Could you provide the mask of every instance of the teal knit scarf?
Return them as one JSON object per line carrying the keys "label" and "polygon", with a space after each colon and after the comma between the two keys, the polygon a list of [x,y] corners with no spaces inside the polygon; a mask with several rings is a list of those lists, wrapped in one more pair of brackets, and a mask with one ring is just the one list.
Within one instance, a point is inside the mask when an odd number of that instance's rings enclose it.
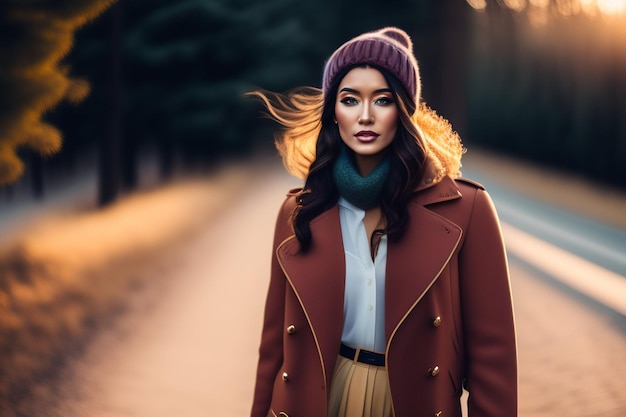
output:
{"label": "teal knit scarf", "polygon": [[376,168],[369,173],[366,177],[362,177],[359,173],[356,167],[355,162],[349,153],[347,146],[342,144],[340,153],[333,167],[333,178],[341,196],[349,202],[362,210],[367,210],[380,204],[381,194],[386,182],[390,166],[390,159],[388,155],[383,158]]}

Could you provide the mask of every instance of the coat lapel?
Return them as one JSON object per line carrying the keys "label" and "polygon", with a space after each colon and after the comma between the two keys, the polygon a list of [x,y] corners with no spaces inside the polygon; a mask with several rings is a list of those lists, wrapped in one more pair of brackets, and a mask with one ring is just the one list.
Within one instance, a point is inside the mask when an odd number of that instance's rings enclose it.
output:
{"label": "coat lapel", "polygon": [[288,240],[279,247],[277,254],[282,267],[305,312],[313,333],[323,364],[327,383],[331,376],[329,366],[333,366],[339,351],[339,346],[343,325],[343,313],[345,282],[345,259],[341,231],[338,206],[335,206],[313,220],[310,225],[314,243],[309,251],[304,255],[299,254],[299,245],[297,239],[293,238]]}
{"label": "coat lapel", "polygon": [[428,209],[427,205],[458,198],[460,194],[452,179],[430,189],[422,191],[409,207],[410,223],[402,239],[398,242],[392,242],[388,245],[385,302],[385,329],[388,345],[400,325],[437,279],[449,261],[461,240],[462,230],[458,225]]}
{"label": "coat lapel", "polygon": [[[386,337],[389,342],[400,325],[440,275],[457,248],[461,239],[462,229],[451,221],[428,209],[428,205],[456,199],[461,195],[453,180],[445,176],[440,183],[419,191],[409,207],[410,223],[402,241],[388,243],[385,306]],[[338,352],[343,325],[343,313],[345,282],[345,258],[339,216],[339,209],[336,205],[311,221],[314,246],[305,255],[299,254],[299,244],[295,237],[286,240],[277,250],[277,256],[289,282],[296,294],[309,321],[323,365],[327,383]]]}

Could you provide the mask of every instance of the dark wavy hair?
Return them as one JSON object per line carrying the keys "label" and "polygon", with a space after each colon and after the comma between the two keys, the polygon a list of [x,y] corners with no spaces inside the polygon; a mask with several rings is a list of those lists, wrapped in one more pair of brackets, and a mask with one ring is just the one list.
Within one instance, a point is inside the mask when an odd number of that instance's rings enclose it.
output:
{"label": "dark wavy hair", "polygon": [[[376,68],[382,73],[392,92],[398,108],[399,119],[396,136],[390,145],[391,166],[381,200],[381,209],[386,220],[386,233],[390,241],[395,241],[401,238],[409,221],[407,205],[414,190],[420,181],[424,171],[426,153],[422,138],[412,121],[412,116],[416,109],[406,105],[412,102],[401,83],[387,71],[380,68]],[[321,118],[321,128],[317,140],[315,158],[310,167],[303,190],[297,197],[297,206],[292,219],[294,231],[303,252],[310,250],[313,239],[310,227],[311,220],[335,205],[339,196],[332,172],[334,163],[339,153],[342,140],[334,120],[335,105],[339,83],[353,67],[348,67],[336,78],[324,100]]]}
{"label": "dark wavy hair", "polygon": [[[266,91],[253,91],[247,94],[261,100],[267,109],[267,116],[282,125],[283,129],[276,134],[275,144],[286,168],[292,175],[305,179],[304,187],[296,197],[297,205],[292,216],[292,226],[303,252],[309,251],[315,240],[311,233],[310,221],[335,205],[339,196],[332,174],[333,165],[338,156],[342,141],[334,121],[334,112],[338,86],[346,73],[355,67],[349,67],[338,75],[326,95],[317,87],[298,87],[284,94]],[[391,242],[401,239],[409,221],[407,204],[424,175],[427,165],[434,184],[446,175],[456,177],[460,176],[461,159],[464,149],[460,139],[448,121],[423,103],[414,108],[407,92],[398,80],[387,71],[374,67],[382,73],[392,91],[398,110],[398,127],[396,136],[390,145],[391,166],[382,197],[381,208],[386,220],[386,233]]]}

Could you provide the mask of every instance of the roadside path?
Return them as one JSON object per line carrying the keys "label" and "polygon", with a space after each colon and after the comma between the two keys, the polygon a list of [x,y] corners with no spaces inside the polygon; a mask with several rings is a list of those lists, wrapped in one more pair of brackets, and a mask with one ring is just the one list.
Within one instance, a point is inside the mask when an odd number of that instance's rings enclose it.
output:
{"label": "roadside path", "polygon": [[[277,170],[268,168],[243,194],[239,202],[169,258],[157,263],[149,273],[165,274],[169,282],[152,296],[150,301],[97,338],[83,357],[74,364],[62,389],[64,400],[56,406],[57,415],[65,417],[168,417],[175,415],[190,417],[213,415],[238,417],[247,415],[250,406],[264,300],[267,284],[273,219],[286,190],[299,183]],[[621,388],[623,376],[626,372],[626,329],[623,321],[574,297],[568,292],[546,282],[538,274],[512,259],[511,270],[518,329],[520,375],[520,417],[621,417],[626,415],[626,395]]]}
{"label": "roadside path", "polygon": [[269,173],[258,173],[265,181],[254,181],[238,203],[168,260],[151,273],[168,274],[166,289],[153,296],[150,303],[98,337],[86,354],[69,372],[70,379],[62,391],[66,397],[63,403],[58,405],[58,414],[65,417],[204,416],[244,416],[249,413],[264,300],[267,287],[274,218],[287,190],[298,184],[296,180],[274,169]]}
{"label": "roadside path", "polygon": [[[42,417],[168,417],[172,416],[197,417],[211,415],[238,417],[248,415],[251,400],[264,300],[267,287],[273,221],[286,190],[298,184],[298,180],[287,176],[273,163],[266,167],[260,167],[255,179],[242,191],[238,201],[194,237],[161,259],[154,260],[142,273],[159,277],[160,285],[148,289],[129,312],[95,337],[81,357],[73,359],[61,377],[58,399]],[[623,320],[546,281],[542,275],[512,258],[511,269],[518,334],[520,374],[520,417],[623,417],[626,413],[626,395],[621,388],[626,368],[626,326]],[[504,165],[505,171],[493,168],[501,163],[477,154],[465,164],[503,182],[517,181],[511,173],[522,174],[522,166]],[[583,186],[574,197],[562,197],[559,201],[588,201]],[[530,191],[541,185],[548,188],[534,193],[550,193],[552,179],[528,185]],[[611,217],[603,211],[594,211],[596,218]],[[528,171],[522,178],[532,178],[536,171]],[[611,201],[619,206],[623,198]]]}
{"label": "roadside path", "polygon": [[483,150],[471,148],[463,158],[463,167],[479,174],[481,178],[487,178],[486,184],[502,184],[513,190],[543,202],[579,215],[626,231],[626,192],[615,189],[555,170]]}

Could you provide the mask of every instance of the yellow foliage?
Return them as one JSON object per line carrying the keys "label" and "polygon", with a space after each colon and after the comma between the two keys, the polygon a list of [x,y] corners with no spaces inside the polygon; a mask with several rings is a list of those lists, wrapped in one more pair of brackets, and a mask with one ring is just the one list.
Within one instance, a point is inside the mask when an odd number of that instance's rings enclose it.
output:
{"label": "yellow foliage", "polygon": [[[15,181],[23,174],[24,166],[21,160],[17,156],[12,148],[0,146],[0,185],[4,185],[9,184]],[[1,140],[0,145],[2,145]]]}
{"label": "yellow foliage", "polygon": [[94,0],[90,1],[76,1],[72,4],[57,8],[51,7],[46,7],[37,2],[26,2],[16,3],[13,5],[12,16],[16,19],[27,21],[34,23],[51,19],[55,21],[58,25],[70,27],[72,29],[81,26],[100,15],[106,9],[116,2],[116,0]]}
{"label": "yellow foliage", "polygon": [[23,174],[24,165],[15,152],[20,146],[28,146],[45,157],[60,150],[62,142],[61,131],[42,121],[43,114],[60,103],[63,99],[75,104],[84,99],[90,91],[89,83],[82,79],[74,79],[69,76],[69,67],[59,63],[73,47],[75,30],[96,17],[113,4],[117,0],[85,0],[60,4],[52,2],[13,2],[7,7],[3,18],[19,28],[18,34],[5,43],[0,54],[2,66],[0,73],[0,84],[3,90],[4,100],[0,100],[3,113],[0,117],[0,185],[14,182]]}
{"label": "yellow foliage", "polygon": [[60,150],[62,142],[62,136],[60,131],[54,127],[46,123],[40,122],[40,123],[29,126],[29,132],[27,130],[25,144],[27,145],[40,154],[44,156],[54,154]]}
{"label": "yellow foliage", "polygon": [[76,104],[80,102],[86,98],[89,93],[91,88],[89,82],[83,79],[69,79],[69,83],[67,87],[66,94],[66,98],[70,103]]}
{"label": "yellow foliage", "polygon": [[30,103],[30,109],[41,114],[57,105],[65,97],[69,82],[66,74],[57,68],[43,68],[36,74],[31,73],[23,77],[16,77],[16,81],[26,84],[17,88],[21,88],[25,91],[23,99],[28,100],[26,104]]}

